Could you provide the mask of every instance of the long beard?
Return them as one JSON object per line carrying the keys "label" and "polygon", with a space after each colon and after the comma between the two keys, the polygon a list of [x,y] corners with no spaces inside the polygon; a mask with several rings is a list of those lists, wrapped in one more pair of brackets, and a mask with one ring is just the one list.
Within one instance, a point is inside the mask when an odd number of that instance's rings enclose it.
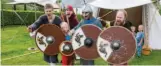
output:
{"label": "long beard", "polygon": [[115,24],[113,25],[118,26],[123,26],[124,24],[124,22],[115,22]]}

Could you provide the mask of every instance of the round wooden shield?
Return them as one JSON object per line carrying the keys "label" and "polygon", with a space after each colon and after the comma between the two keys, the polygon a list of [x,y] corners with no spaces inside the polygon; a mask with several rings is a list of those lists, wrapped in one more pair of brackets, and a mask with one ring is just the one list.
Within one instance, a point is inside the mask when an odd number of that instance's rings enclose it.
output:
{"label": "round wooden shield", "polygon": [[72,45],[74,50],[77,55],[84,59],[91,60],[96,58],[100,56],[99,55],[96,48],[96,44],[99,33],[100,35],[101,29],[100,28],[94,25],[84,25],[82,26],[76,30],[74,34],[73,33],[72,41]]}
{"label": "round wooden shield", "polygon": [[97,50],[101,58],[103,58],[103,59],[111,64],[123,64],[128,62],[128,60],[130,60],[134,55],[136,51],[136,42],[134,37],[131,32],[127,29],[123,27],[119,26],[115,26],[117,27],[111,27],[101,32],[98,38],[97,43]]}
{"label": "round wooden shield", "polygon": [[61,43],[62,42],[65,40],[65,36],[62,31],[59,27],[53,24],[45,24],[41,26],[40,26],[36,32],[35,38],[36,36],[35,40],[37,47],[44,53],[48,55],[54,55],[58,53],[59,53],[59,46]]}
{"label": "round wooden shield", "polygon": [[74,54],[74,49],[73,51],[72,43],[69,41],[63,41],[60,46],[59,49],[61,53],[62,54],[66,56],[70,56]]}

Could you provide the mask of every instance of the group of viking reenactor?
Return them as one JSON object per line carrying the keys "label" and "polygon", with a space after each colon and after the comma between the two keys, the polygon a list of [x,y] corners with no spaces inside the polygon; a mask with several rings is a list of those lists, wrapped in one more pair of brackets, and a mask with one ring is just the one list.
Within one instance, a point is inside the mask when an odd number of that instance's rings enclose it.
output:
{"label": "group of viking reenactor", "polygon": [[[94,65],[95,62],[93,58],[92,60],[92,57],[94,58],[98,57],[98,53],[96,53],[92,54],[94,55],[96,54],[96,57],[95,57],[91,55],[82,55],[84,54],[88,54],[88,49],[86,50],[84,52],[84,47],[80,48],[75,48],[75,44],[80,44],[77,46],[83,46],[82,44],[86,45],[87,47],[88,48],[95,47],[91,50],[90,50],[92,53],[94,48],[96,50],[94,51],[99,51],[99,53],[103,53],[104,55],[100,57],[103,57],[107,58],[109,59],[104,59],[105,61],[109,61],[111,62],[110,65],[117,64],[123,65],[127,65],[127,60],[128,60],[134,55],[136,48],[135,49],[136,40],[135,42],[134,36],[132,32],[130,34],[130,31],[132,24],[131,22],[127,21],[127,12],[124,10],[118,10],[116,14],[115,20],[112,22],[108,23],[111,27],[114,26],[113,28],[107,27],[105,26],[104,28],[102,25],[101,20],[94,17],[93,14],[92,8],[88,5],[85,6],[82,11],[82,20],[79,22],[72,6],[71,5],[67,5],[65,8],[65,12],[59,16],[53,14],[53,7],[51,4],[47,4],[44,6],[44,10],[45,14],[40,16],[35,22],[28,27],[28,31],[31,32],[38,31],[35,33],[45,34],[41,36],[48,36],[48,34],[51,34],[52,36],[52,31],[54,31],[53,34],[55,35],[54,38],[49,36],[50,37],[46,37],[47,44],[48,43],[53,43],[55,40],[55,43],[59,42],[59,44],[60,45],[64,45],[62,44],[60,44],[60,42],[64,41],[68,41],[63,43],[70,44],[61,48],[64,48],[62,49],[58,46],[56,45],[52,45],[56,47],[52,47],[54,48],[58,47],[59,50],[65,50],[67,51],[72,47],[74,47],[73,52],[75,49],[76,53],[73,53],[70,55],[61,54],[62,58],[59,62],[58,57],[58,53],[53,54],[49,52],[50,53],[44,53],[44,60],[50,64],[50,65],[54,65],[57,63],[61,62],[63,66],[64,65],[74,65],[74,61],[75,61],[77,56],[80,56],[80,65]],[[36,38],[37,36],[34,35],[33,38],[34,36],[38,41],[38,42],[42,41],[43,37]],[[62,31],[63,34],[65,38],[61,38],[61,36],[57,34],[61,34],[61,32]],[[42,26],[46,24],[48,24],[48,27],[44,28]],[[97,50],[96,48],[98,42],[100,45],[97,47],[101,47]],[[57,26],[52,29],[52,28],[50,24]],[[56,51],[58,49],[52,50],[50,49],[49,51],[57,52]],[[86,40],[82,42],[81,39],[85,38],[84,39]],[[61,28],[61,31],[57,30],[57,29]],[[110,43],[109,45],[106,41],[109,41]],[[131,47],[129,46],[133,46],[133,48],[131,51]],[[139,35],[142,35],[142,32],[140,32]],[[88,56],[91,56],[91,58],[88,59]],[[59,41],[58,39],[63,39],[61,40],[63,41]],[[92,44],[93,43],[96,45],[91,46]],[[41,48],[41,45],[39,45],[37,46]],[[140,41],[136,43],[139,43],[141,41],[139,40],[137,41]],[[44,51],[48,51],[49,50],[44,50]],[[103,30],[103,32],[100,31]],[[83,37],[87,36],[86,37],[86,38]],[[72,46],[70,45],[71,43],[72,45]],[[107,46],[107,48],[104,47]],[[47,31],[45,32],[42,31]],[[96,39],[99,38],[98,40]],[[42,44],[44,43],[39,43]],[[50,45],[45,45],[48,46]],[[74,39],[73,37],[74,35]],[[129,43],[128,41],[129,39]],[[129,52],[129,56],[128,54]],[[130,54],[131,52],[131,56]],[[120,53],[120,57],[119,55]],[[124,57],[123,55],[124,53]]]}

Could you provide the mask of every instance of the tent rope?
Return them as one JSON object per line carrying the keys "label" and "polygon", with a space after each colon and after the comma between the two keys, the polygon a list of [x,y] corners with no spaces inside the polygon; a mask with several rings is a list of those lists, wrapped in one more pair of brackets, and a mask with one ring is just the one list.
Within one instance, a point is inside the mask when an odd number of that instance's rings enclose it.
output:
{"label": "tent rope", "polygon": [[[14,12],[18,17],[26,26],[27,28],[27,26],[24,21],[25,21],[29,14],[29,12],[26,16],[25,19],[21,19],[23,18],[14,10]],[[11,37],[13,38],[10,38],[7,42],[7,43],[12,41],[18,34],[20,30],[18,30],[15,34],[15,35]],[[20,28],[22,26],[17,27]]]}
{"label": "tent rope", "polygon": [[36,52],[27,53],[25,54],[12,57],[3,59],[1,59],[1,61],[10,60],[10,59],[19,58],[20,57],[29,55],[34,54],[40,51],[34,51]]}

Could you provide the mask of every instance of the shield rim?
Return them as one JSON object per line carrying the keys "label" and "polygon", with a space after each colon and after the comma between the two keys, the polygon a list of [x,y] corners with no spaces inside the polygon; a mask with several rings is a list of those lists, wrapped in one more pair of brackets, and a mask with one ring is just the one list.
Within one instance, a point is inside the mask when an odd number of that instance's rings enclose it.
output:
{"label": "shield rim", "polygon": [[61,45],[66,42],[70,42],[72,45],[72,42],[67,40],[62,42],[61,43],[59,47],[59,49],[60,53],[66,56],[72,56],[74,53],[74,49],[72,53],[68,55],[63,53],[62,51],[61,53]]}

